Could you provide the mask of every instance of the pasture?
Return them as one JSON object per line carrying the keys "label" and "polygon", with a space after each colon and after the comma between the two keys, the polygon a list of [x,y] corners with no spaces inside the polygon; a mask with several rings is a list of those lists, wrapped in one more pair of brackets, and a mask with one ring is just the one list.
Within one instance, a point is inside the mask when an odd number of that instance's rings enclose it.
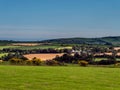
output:
{"label": "pasture", "polygon": [[42,49],[55,48],[59,48],[61,46],[54,46],[50,45],[52,46],[48,45],[41,45],[37,46],[22,46],[17,48],[20,49],[25,50],[38,49]]}
{"label": "pasture", "polygon": [[9,46],[5,45],[7,46],[0,46],[0,50],[2,50],[4,48],[17,48],[21,46],[14,46],[10,45],[12,46],[7,45]]}
{"label": "pasture", "polygon": [[8,55],[8,53],[0,53],[0,57],[5,56],[3,55]]}
{"label": "pasture", "polygon": [[67,47],[54,45],[40,45],[38,46],[22,46],[17,48],[20,49],[25,50],[38,49],[50,49],[48,48],[57,49],[71,49],[73,47]]}
{"label": "pasture", "polygon": [[12,48],[17,49],[26,50],[39,49],[50,49],[48,48],[57,49],[72,49],[72,46],[68,46],[54,45],[41,45],[33,43],[31,44],[24,44],[23,42],[22,46],[20,43],[20,46],[18,42],[17,44],[13,45],[15,44],[3,46],[0,46],[0,50],[2,50],[4,48]]}
{"label": "pasture", "polygon": [[119,68],[111,68],[93,67],[82,67],[76,66],[72,67],[72,66],[65,67],[55,66],[57,67],[53,67],[45,66],[47,67],[41,66],[16,66],[0,65],[0,90],[119,90],[120,88],[120,72]]}

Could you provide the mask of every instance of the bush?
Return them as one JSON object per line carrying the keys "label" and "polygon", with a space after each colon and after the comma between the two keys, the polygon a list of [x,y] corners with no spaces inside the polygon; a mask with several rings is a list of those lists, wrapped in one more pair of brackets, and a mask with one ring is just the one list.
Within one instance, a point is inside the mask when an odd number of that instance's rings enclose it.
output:
{"label": "bush", "polygon": [[44,61],[45,64],[49,66],[55,66],[60,65],[61,66],[65,64],[63,63],[61,63],[57,61],[53,60],[48,60]]}
{"label": "bush", "polygon": [[114,60],[100,60],[102,61],[98,61],[97,64],[100,65],[108,65],[115,64],[117,62]]}
{"label": "bush", "polygon": [[3,60],[0,60],[0,63],[3,63]]}
{"label": "bush", "polygon": [[42,62],[40,61],[42,60],[35,57],[31,60],[33,65],[41,65]]}
{"label": "bush", "polygon": [[28,65],[33,65],[32,60],[27,60],[24,62]]}
{"label": "bush", "polygon": [[9,53],[9,54],[2,57],[1,58],[2,60],[7,61],[13,58],[18,58],[24,60],[29,60],[27,58],[20,54],[13,53]]}
{"label": "bush", "polygon": [[12,58],[9,60],[11,64],[23,64],[23,60],[18,58]]}
{"label": "bush", "polygon": [[81,61],[79,61],[80,66],[84,66],[84,67],[88,65],[88,62],[83,60]]}
{"label": "bush", "polygon": [[116,67],[120,66],[120,63],[116,63],[114,64]]}

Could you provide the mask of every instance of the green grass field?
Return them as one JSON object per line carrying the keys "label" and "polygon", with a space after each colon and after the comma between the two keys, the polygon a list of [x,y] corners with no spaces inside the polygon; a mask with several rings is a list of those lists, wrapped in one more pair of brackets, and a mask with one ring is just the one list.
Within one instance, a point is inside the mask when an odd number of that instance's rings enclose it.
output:
{"label": "green grass field", "polygon": [[95,61],[107,60],[107,58],[95,58]]}
{"label": "green grass field", "polygon": [[119,90],[120,88],[120,69],[118,68],[112,68],[94,67],[63,67],[55,66],[57,67],[41,66],[16,66],[0,65],[0,90]]}
{"label": "green grass field", "polygon": [[[107,60],[109,59],[107,58],[95,58],[95,61]],[[117,61],[120,61],[120,58],[116,58]]]}
{"label": "green grass field", "polygon": [[27,46],[15,47],[19,49],[25,50],[38,49],[46,49],[50,48],[57,49],[62,49],[66,48],[71,49],[71,47],[58,46],[56,45],[57,46],[53,45],[41,45],[37,46]]}
{"label": "green grass field", "polygon": [[73,48],[69,46],[65,46],[55,45],[41,45],[37,46],[0,46],[0,50],[2,50],[4,48],[13,48],[25,50],[38,49],[45,49],[52,48],[55,49],[53,48],[58,49],[62,49],[66,48],[70,49]]}
{"label": "green grass field", "polygon": [[3,55],[8,55],[8,53],[0,53],[0,57],[5,56]]}
{"label": "green grass field", "polygon": [[54,46],[50,45],[52,46],[48,45],[41,45],[37,46],[22,46],[17,48],[20,49],[26,50],[35,49],[42,49],[55,48],[59,48],[61,46]]}
{"label": "green grass field", "polygon": [[4,48],[14,48],[26,50],[33,49],[41,49],[54,48],[59,48],[61,46],[51,46],[45,45],[42,45],[38,46],[0,46],[0,50],[2,50]]}
{"label": "green grass field", "polygon": [[0,46],[0,50],[2,50],[4,48],[17,48],[21,46]]}

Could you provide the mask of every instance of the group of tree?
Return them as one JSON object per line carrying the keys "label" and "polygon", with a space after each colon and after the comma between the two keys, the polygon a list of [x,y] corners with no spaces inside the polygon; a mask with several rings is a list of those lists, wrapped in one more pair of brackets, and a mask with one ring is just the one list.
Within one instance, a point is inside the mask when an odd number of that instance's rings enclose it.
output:
{"label": "group of tree", "polygon": [[20,49],[8,48],[4,48],[4,49],[0,51],[0,52],[9,53],[14,53],[27,54],[33,54],[46,53],[69,53],[73,50],[69,49],[55,49],[51,48],[45,49],[36,49],[24,50]]}
{"label": "group of tree", "polygon": [[77,64],[81,61],[85,61],[92,65],[107,65],[114,64],[118,62],[120,61],[117,61],[115,56],[113,56],[107,55],[103,57],[108,58],[106,60],[102,59],[98,61],[95,61],[95,58],[98,58],[96,56],[92,55],[83,54],[81,55],[77,53],[73,54],[75,55],[67,54],[62,55],[64,56],[57,56],[53,59],[59,62],[66,63],[70,63]]}

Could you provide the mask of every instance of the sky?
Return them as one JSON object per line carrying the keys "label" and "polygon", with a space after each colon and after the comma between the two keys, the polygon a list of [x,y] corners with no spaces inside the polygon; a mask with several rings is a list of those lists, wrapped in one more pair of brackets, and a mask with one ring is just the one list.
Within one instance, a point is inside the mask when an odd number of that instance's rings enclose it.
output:
{"label": "sky", "polygon": [[89,38],[93,37],[116,36],[120,36],[120,0],[0,0],[0,39],[9,40],[41,40],[59,38],[81,37],[85,37]]}

